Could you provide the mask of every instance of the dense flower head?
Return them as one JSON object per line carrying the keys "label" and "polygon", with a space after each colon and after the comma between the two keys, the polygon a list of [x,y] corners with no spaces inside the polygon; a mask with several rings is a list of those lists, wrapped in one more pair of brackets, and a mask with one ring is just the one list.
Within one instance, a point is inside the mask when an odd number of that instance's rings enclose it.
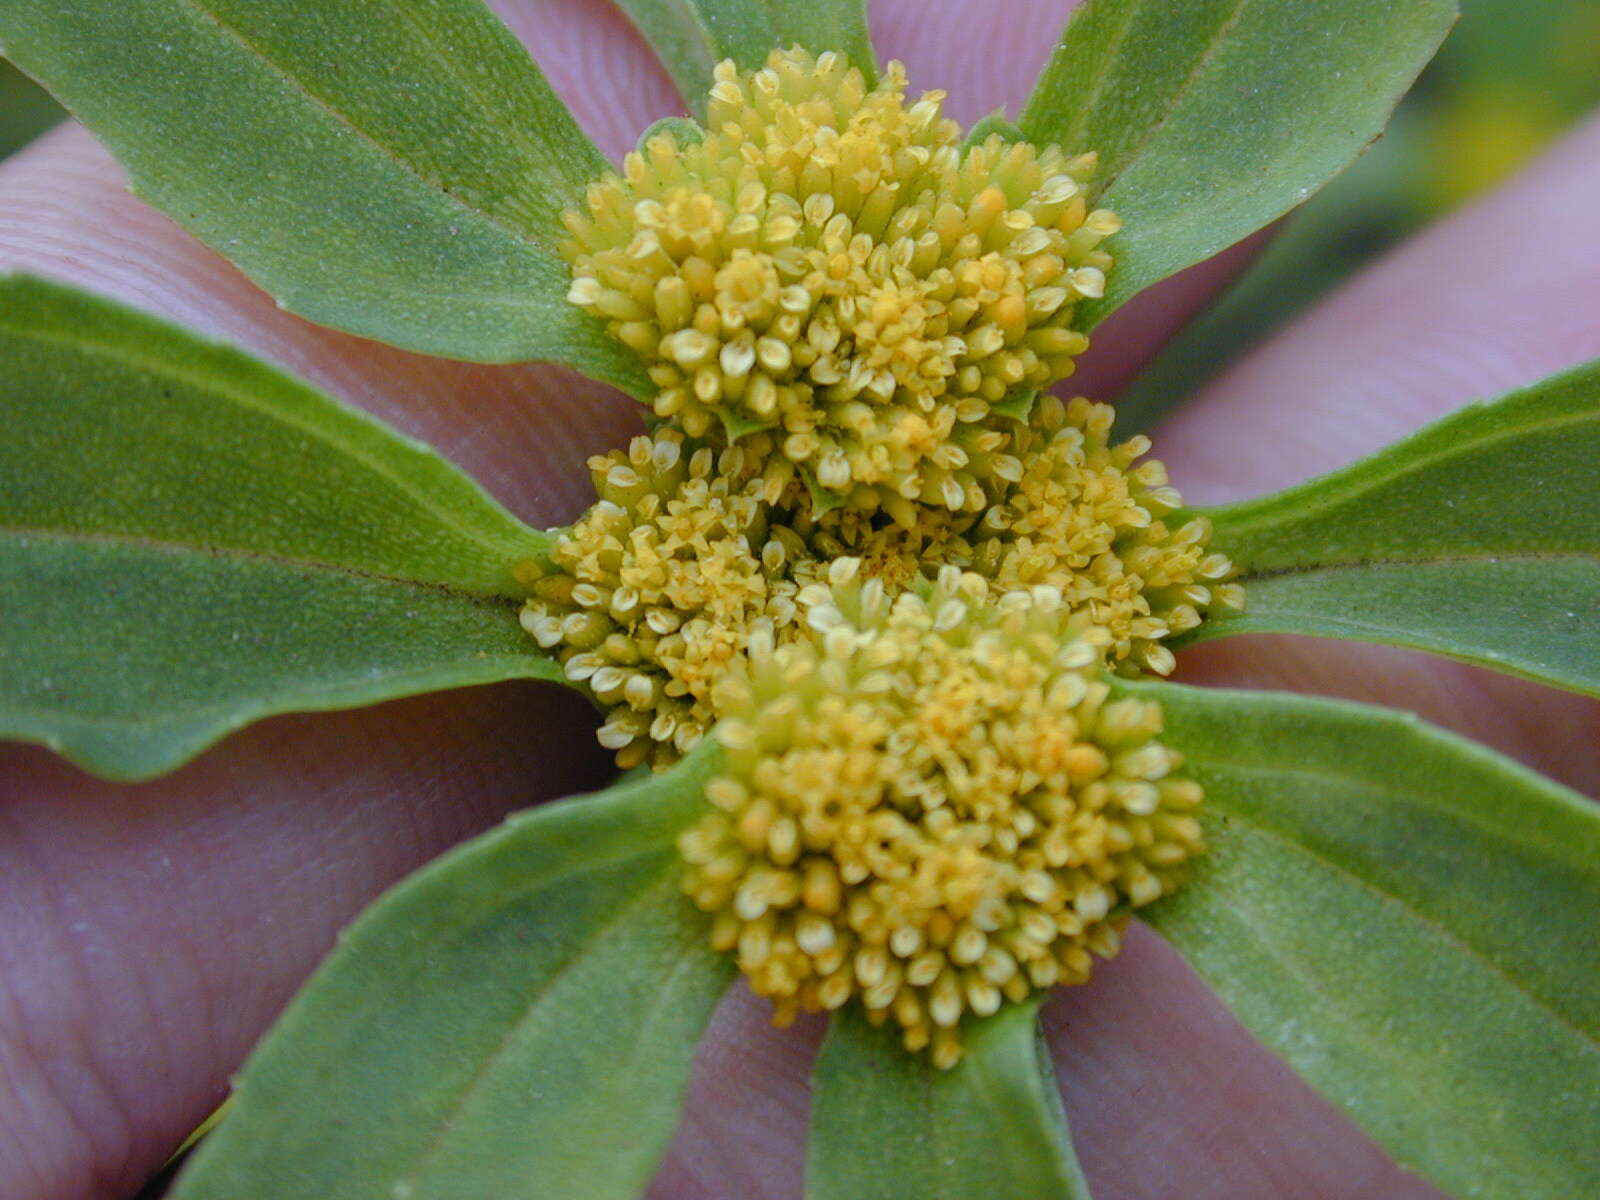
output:
{"label": "dense flower head", "polygon": [[1043,585],[1059,591],[1066,608],[1102,629],[1104,665],[1124,674],[1167,673],[1174,662],[1162,640],[1192,628],[1210,611],[1243,603],[1227,557],[1208,551],[1209,525],[1200,517],[1171,526],[1163,519],[1181,503],[1160,462],[1142,459],[1147,439],[1110,444],[1111,410],[1106,406],[1045,396],[996,450],[997,472],[987,485],[989,504],[979,513],[955,513],[938,506],[862,510],[848,505],[821,512],[766,433],[721,446],[666,428],[589,463],[599,501],[555,544],[550,567],[536,581],[521,620],[542,646],[558,654],[570,679],[586,684],[609,713],[598,736],[624,766],[669,764],[703,738],[718,716],[717,684],[743,658],[751,632],[764,624],[782,641],[801,637],[794,603],[800,587],[823,580],[832,560],[857,558],[860,572],[896,595],[948,565],[976,572],[1003,590]]}
{"label": "dense flower head", "polygon": [[748,658],[723,687],[725,770],[707,789],[710,811],[680,839],[686,892],[713,917],[713,944],[735,953],[755,992],[773,998],[780,1019],[857,1000],[874,1020],[896,1022],[910,1050],[929,1049],[939,1066],[957,1061],[963,1017],[985,1015],[1038,989],[1087,979],[1093,954],[1115,953],[1121,916],[1176,887],[1184,860],[1201,849],[1199,784],[1175,774],[1181,755],[1159,742],[1160,706],[1141,698],[1114,698],[1101,670],[1105,635],[1046,585],[1004,592],[953,566],[896,598],[877,580],[860,581],[858,560],[844,558],[798,594],[800,637],[784,642],[763,627],[753,635]]}
{"label": "dense flower head", "polygon": [[768,522],[768,482],[756,473],[761,458],[742,444],[715,450],[664,430],[589,462],[598,501],[554,546],[551,570],[531,572],[533,594],[521,612],[522,623],[544,648],[558,653],[568,679],[585,684],[610,714],[597,735],[624,769],[644,763],[665,767],[693,746],[715,720],[714,689],[732,661],[742,655],[751,630],[760,619],[784,628],[794,619],[793,584],[751,551],[762,546]]}
{"label": "dense flower head", "polygon": [[822,561],[846,554],[863,557],[865,572],[895,584],[948,563],[976,572],[1005,590],[1042,584],[1060,590],[1069,609],[1083,614],[1109,634],[1106,663],[1124,674],[1170,674],[1175,660],[1161,640],[1194,629],[1208,612],[1243,608],[1243,588],[1228,581],[1235,571],[1228,557],[1208,550],[1211,526],[1203,517],[1189,517],[1174,527],[1163,520],[1183,503],[1160,460],[1144,459],[1150,440],[1140,435],[1115,445],[1110,441],[1114,410],[1079,397],[1067,403],[1047,394],[1039,399],[1026,423],[1019,422],[993,449],[994,471],[986,486],[988,504],[977,514],[912,513],[909,520],[888,520],[848,508],[834,510],[807,528],[811,552]]}
{"label": "dense flower head", "polygon": [[568,213],[573,302],[606,320],[612,333],[641,356],[657,389],[654,412],[690,435],[739,438],[753,429],[771,430],[779,451],[829,503],[899,499],[966,512],[985,508],[982,441],[1009,401],[1066,376],[1089,340],[1071,326],[1077,300],[1101,295],[1110,258],[1098,245],[1119,227],[1113,213],[1088,208],[1085,186],[1095,159],[991,137],[964,148],[958,125],[940,115],[942,93],[930,92],[908,105],[904,69],[892,62],[873,89],[838,54],[774,50],[763,69],[742,76],[729,61],[717,67],[705,130],[656,132],[613,174],[590,186],[585,212]]}

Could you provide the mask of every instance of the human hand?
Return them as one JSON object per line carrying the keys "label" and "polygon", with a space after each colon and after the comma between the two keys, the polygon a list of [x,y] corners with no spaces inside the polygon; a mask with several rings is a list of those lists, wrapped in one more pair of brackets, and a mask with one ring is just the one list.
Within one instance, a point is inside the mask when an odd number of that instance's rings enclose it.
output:
{"label": "human hand", "polygon": [[[129,1195],[222,1095],[226,1076],[348,919],[386,883],[508,811],[600,782],[604,756],[589,749],[583,702],[545,689],[504,684],[342,714],[277,718],[240,734],[167,780],[131,788],[95,783],[38,750],[6,747],[0,768],[0,931],[0,1195],[77,1198]],[[1600,261],[1600,224],[1587,201],[1600,181],[1600,127],[1592,122],[1523,181],[1404,250],[1234,370],[1157,435],[1157,450],[1193,502],[1227,500],[1290,483],[1363,454],[1471,396],[1491,395],[1600,353],[1600,324],[1584,311]],[[555,368],[478,368],[424,359],[313,327],[284,315],[231,268],[123,192],[119,173],[82,133],[63,132],[0,170],[0,264],[58,276],[235,340],[437,446],[535,525],[567,520],[585,503],[584,456],[623,439],[638,421],[634,404]],[[1154,937],[1136,935],[1092,985],[1057,995],[1049,1013],[1077,1143],[1091,1180],[1104,1196],[1432,1194],[1388,1165],[1382,1153],[1253,1041]],[[1526,684],[1418,656],[1277,638],[1218,642],[1185,655],[1185,678],[1320,692],[1411,708],[1593,794],[1600,786],[1595,707]],[[798,1196],[807,1075],[820,1024],[780,1033],[741,987],[726,1002],[704,1046],[684,1125],[654,1193],[659,1197]],[[878,3],[874,31],[883,54],[906,59],[915,86],[947,88],[958,119],[1018,102],[1066,17],[1063,3],[1017,3],[996,35],[992,16],[973,6]],[[598,142],[614,156],[676,101],[661,74],[611,10],[568,0],[500,5]],[[1072,389],[1107,398],[1233,265],[1213,263],[1143,298],[1103,328]],[[1485,301],[1489,273],[1509,299]]]}

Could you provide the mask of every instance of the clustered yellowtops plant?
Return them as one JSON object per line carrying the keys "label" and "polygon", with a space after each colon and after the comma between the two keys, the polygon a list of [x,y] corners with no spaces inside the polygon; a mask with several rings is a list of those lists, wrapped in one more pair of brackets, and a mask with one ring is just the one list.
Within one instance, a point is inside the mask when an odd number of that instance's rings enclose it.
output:
{"label": "clustered yellowtops plant", "polygon": [[[1052,666],[1168,674],[1175,660],[1161,639],[1195,629],[1215,600],[1237,611],[1242,596],[1202,517],[1171,529],[1160,519],[1182,503],[1159,461],[1134,466],[1149,439],[1109,446],[1110,408],[1037,394],[1067,374],[1089,339],[1069,325],[1077,299],[1103,295],[1115,215],[1084,200],[1093,158],[989,136],[965,149],[936,92],[907,104],[904,67],[893,61],[872,89],[841,54],[774,49],[757,72],[718,64],[704,130],[685,121],[655,135],[587,193],[587,214],[567,213],[575,280],[568,294],[649,364],[658,432],[590,465],[600,500],[553,549],[555,573],[523,569],[535,589],[522,623],[609,712],[598,736],[624,766],[670,764],[712,728],[739,755],[745,723],[717,724],[752,701],[739,679],[749,653],[785,649],[760,698],[774,709],[745,773],[801,789],[752,799],[743,784],[721,778],[707,794],[738,821],[703,824],[683,839],[695,902],[718,917],[711,933],[787,1023],[798,1009],[832,1009],[858,995],[874,1019],[896,1018],[909,1048],[955,1064],[963,1012],[985,1015],[1042,987],[1088,979],[1088,949],[1115,951],[1110,914],[1157,899],[1177,881],[1173,867],[1201,843],[1192,816],[1177,837],[1155,797],[1176,756],[1142,748],[1116,760],[1085,742],[1072,770],[1050,758],[1065,748],[1007,744],[1010,720],[1059,722],[1054,739],[1070,738],[1085,682],[1037,676]],[[1077,621],[1033,626],[1015,651],[1041,663],[945,662],[942,639],[902,647],[908,677],[874,628],[883,608],[935,571],[946,583],[928,600],[943,636],[1020,598]],[[823,586],[866,574],[864,687],[824,670],[825,686],[805,682],[816,663],[788,649],[828,632],[832,655],[857,652]],[[1149,796],[1128,809],[1101,776],[1126,769]],[[851,768],[849,746],[900,765],[893,779]],[[1160,730],[1159,703],[1127,700],[1109,711],[1142,713],[1138,735]],[[1187,780],[1169,787],[1192,808],[1200,788]]]}
{"label": "clustered yellowtops plant", "polygon": [[810,1200],[914,1196],[1086,1198],[1035,1016],[1046,989],[1085,980],[1137,909],[1254,1030],[1404,1163],[1460,1194],[1570,1198],[1599,1175],[1600,1042],[1590,917],[1600,903],[1600,822],[1585,799],[1412,718],[1358,705],[1167,684],[1184,644],[1245,631],[1280,631],[1395,641],[1598,695],[1600,369],[1593,365],[1456,415],[1332,477],[1208,514],[1187,509],[1144,435],[1120,436],[1108,404],[1052,394],[1118,303],[1275,219],[1359,152],[1454,18],[1449,0],[1353,0],[1346,8],[1086,0],[1014,126],[997,113],[964,136],[933,91],[911,100],[898,62],[879,71],[858,0],[619,0],[700,115],[659,121],[614,170],[589,143],[510,34],[475,0],[415,0],[402,22],[360,0],[11,2],[0,40],[118,152],[139,187],[301,315],[412,349],[484,361],[555,360],[632,392],[651,415],[647,431],[589,463],[597,500],[567,529],[529,530],[436,456],[246,356],[65,287],[19,276],[0,281],[0,580],[0,732],[44,743],[115,779],[169,770],[247,719],[514,677],[581,688],[623,776],[605,791],[528,812],[425,869],[376,903],[263,1041],[176,1197],[635,1197],[671,1138],[698,1039],[736,969],[785,1023],[804,1010],[831,1014],[815,1074],[806,1188]]}

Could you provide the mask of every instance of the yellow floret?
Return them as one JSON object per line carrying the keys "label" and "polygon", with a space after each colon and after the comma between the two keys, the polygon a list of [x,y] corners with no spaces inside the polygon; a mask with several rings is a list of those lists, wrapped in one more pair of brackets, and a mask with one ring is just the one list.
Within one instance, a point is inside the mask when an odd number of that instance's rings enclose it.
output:
{"label": "yellow floret", "polygon": [[707,788],[712,810],[680,839],[686,892],[714,918],[712,944],[734,953],[755,992],[773,998],[778,1020],[855,1001],[875,1020],[897,1022],[909,1050],[930,1049],[934,1063],[950,1067],[960,1056],[960,1023],[1043,988],[1088,979],[1092,955],[1115,953],[1121,916],[1176,887],[1184,860],[1201,849],[1198,783],[1174,774],[1181,756],[1160,742],[1160,707],[1147,699],[1114,698],[1100,671],[1103,633],[1069,612],[1057,590],[1043,587],[997,595],[983,578],[947,567],[936,582],[892,598],[879,581],[859,582],[857,560],[843,558],[800,594],[804,636],[783,645],[763,631],[752,640],[749,664],[723,686],[725,773]]}
{"label": "yellow floret", "polygon": [[892,62],[871,91],[839,55],[774,50],[764,69],[742,76],[729,61],[718,66],[703,136],[657,133],[614,174],[590,187],[585,213],[567,213],[574,278],[568,299],[607,321],[613,334],[641,355],[658,390],[654,411],[692,436],[738,437],[763,428],[826,504],[910,501],[965,512],[984,508],[983,473],[973,462],[997,406],[1067,375],[1089,341],[1071,325],[1079,298],[1101,296],[1110,259],[1098,244],[1119,227],[1114,214],[1087,208],[1085,189],[1095,158],[991,138],[963,149],[958,125],[940,116],[941,92],[906,104],[904,69]]}

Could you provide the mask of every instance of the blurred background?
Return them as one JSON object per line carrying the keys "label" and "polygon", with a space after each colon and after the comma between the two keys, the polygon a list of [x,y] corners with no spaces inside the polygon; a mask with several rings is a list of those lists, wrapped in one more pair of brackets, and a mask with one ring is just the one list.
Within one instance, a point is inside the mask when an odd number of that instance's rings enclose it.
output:
{"label": "blurred background", "polygon": [[[1235,357],[1384,248],[1508,176],[1600,100],[1600,0],[1461,0],[1463,17],[1379,141],[1356,164],[1293,215],[1267,253],[1206,315],[1191,325],[1118,401],[1121,429],[1144,427],[1192,392]],[[0,59],[0,158],[8,155],[59,120],[63,114],[43,92]]]}

